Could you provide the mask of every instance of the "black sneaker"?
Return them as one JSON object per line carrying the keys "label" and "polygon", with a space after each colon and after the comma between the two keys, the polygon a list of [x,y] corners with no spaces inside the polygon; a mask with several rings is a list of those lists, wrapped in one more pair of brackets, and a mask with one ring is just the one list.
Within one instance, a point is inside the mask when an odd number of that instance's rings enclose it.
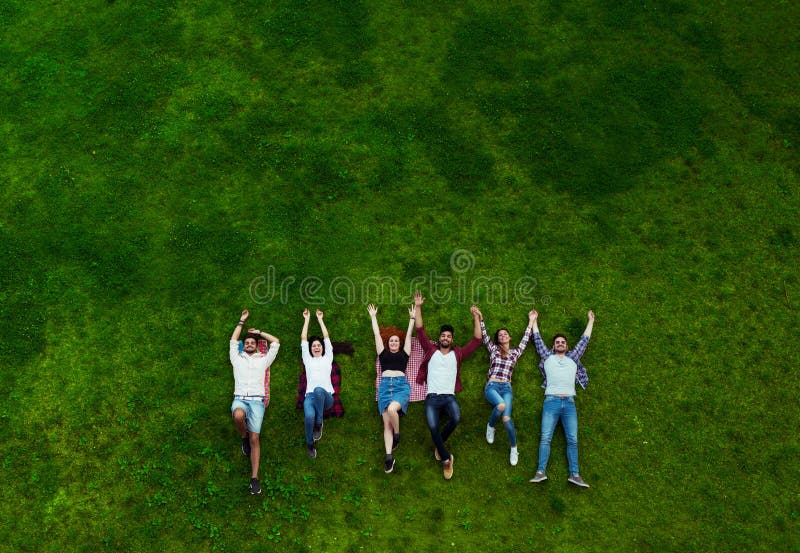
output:
{"label": "black sneaker", "polygon": [[384,472],[388,474],[392,472],[395,464],[395,460],[393,456],[386,459],[385,464]]}
{"label": "black sneaker", "polygon": [[322,432],[323,424],[322,423],[319,427],[315,427],[312,434],[312,437],[314,441],[315,442],[320,440],[322,436]]}
{"label": "black sneaker", "polygon": [[257,478],[251,478],[250,484],[249,488],[252,495],[256,495],[261,493],[259,482]]}
{"label": "black sneaker", "polygon": [[317,457],[317,451],[314,445],[307,445],[307,455],[311,458],[313,459]]}
{"label": "black sneaker", "polygon": [[400,434],[396,432],[393,436],[393,438],[392,451],[396,450],[399,445],[400,439]]}
{"label": "black sneaker", "polygon": [[247,432],[246,436],[242,438],[242,443],[241,447],[243,455],[249,457],[251,452],[251,449],[249,441],[249,432]]}

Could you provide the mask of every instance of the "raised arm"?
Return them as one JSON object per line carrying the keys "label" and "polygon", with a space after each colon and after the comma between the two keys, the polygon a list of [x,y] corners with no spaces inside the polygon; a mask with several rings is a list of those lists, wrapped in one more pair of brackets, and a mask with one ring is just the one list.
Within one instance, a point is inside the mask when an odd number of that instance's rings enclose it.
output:
{"label": "raised arm", "polygon": [[327,329],[323,320],[324,312],[318,309],[316,311],[316,316],[324,338],[329,338],[329,334]]}
{"label": "raised arm", "polygon": [[383,341],[380,335],[380,331],[376,316],[377,312],[377,308],[374,304],[369,304],[367,308],[369,314],[371,318],[371,322],[374,336],[376,351],[377,355],[379,355],[383,352],[384,348]]}
{"label": "raised arm", "polygon": [[308,337],[308,330],[310,318],[310,312],[307,308],[303,310],[304,323],[301,332],[301,342],[306,342]]}
{"label": "raised arm", "polygon": [[538,312],[534,309],[529,312],[529,325],[532,329],[534,333],[540,333],[538,325]]}
{"label": "raised arm", "polygon": [[415,316],[415,327],[419,328],[423,327],[422,308],[422,304],[424,303],[424,299],[420,291],[416,290],[414,297],[414,304],[416,313]]}
{"label": "raised arm", "polygon": [[473,331],[473,337],[479,340],[483,339],[482,338],[481,326],[482,316],[480,311],[477,306],[472,305],[471,310],[473,317],[474,328]]}
{"label": "raised arm", "polygon": [[410,355],[411,351],[411,345],[412,331],[414,327],[416,310],[414,304],[408,309],[409,315],[409,322],[404,344],[404,350],[407,355]]}
{"label": "raised arm", "polygon": [[588,310],[588,321],[587,326],[583,333],[584,336],[591,337],[591,335],[595,318],[595,316],[592,310]]}
{"label": "raised arm", "polygon": [[270,343],[270,344],[275,343],[280,343],[278,338],[260,330],[253,328],[248,329],[248,333],[252,333],[258,335],[263,339]]}
{"label": "raised arm", "polygon": [[249,313],[247,309],[242,311],[240,319],[233,332],[231,336],[231,341],[238,341],[244,324],[248,317]]}

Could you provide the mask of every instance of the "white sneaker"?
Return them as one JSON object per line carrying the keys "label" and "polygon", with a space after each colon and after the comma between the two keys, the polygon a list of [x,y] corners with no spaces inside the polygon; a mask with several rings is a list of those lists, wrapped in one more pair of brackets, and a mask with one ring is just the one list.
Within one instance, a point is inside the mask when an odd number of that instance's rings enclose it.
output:
{"label": "white sneaker", "polygon": [[519,456],[517,448],[512,448],[510,451],[510,463],[513,467],[517,465]]}
{"label": "white sneaker", "polygon": [[495,428],[494,428],[487,424],[486,433],[486,439],[489,444],[493,444],[494,442],[495,432]]}

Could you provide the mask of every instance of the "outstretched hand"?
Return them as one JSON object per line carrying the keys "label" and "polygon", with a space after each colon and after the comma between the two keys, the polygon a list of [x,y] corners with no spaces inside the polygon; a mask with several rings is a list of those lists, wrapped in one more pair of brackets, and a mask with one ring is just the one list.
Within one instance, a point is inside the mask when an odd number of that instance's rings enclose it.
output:
{"label": "outstretched hand", "polygon": [[369,304],[367,307],[367,310],[371,317],[372,317],[376,316],[378,308],[373,304]]}
{"label": "outstretched hand", "polygon": [[417,306],[413,305],[412,306],[408,308],[409,318],[411,319],[415,319],[416,313],[416,307]]}
{"label": "outstretched hand", "polygon": [[594,314],[593,310],[588,310],[588,316],[587,314],[589,321],[594,322],[595,318],[595,314]]}
{"label": "outstretched hand", "polygon": [[247,319],[249,315],[249,311],[246,309],[242,311],[241,316],[241,320],[243,321]]}
{"label": "outstretched hand", "polygon": [[317,309],[316,312],[316,316],[318,320],[324,319],[323,318],[324,314],[322,310]]}
{"label": "outstretched hand", "polygon": [[424,298],[419,290],[416,290],[414,296],[414,305],[418,307],[419,306],[421,306],[424,302]]}
{"label": "outstretched hand", "polygon": [[480,320],[483,320],[483,316],[481,311],[480,310],[476,305],[471,305],[470,310],[473,315],[473,316],[477,316]]}
{"label": "outstretched hand", "polygon": [[310,312],[308,308],[305,308],[302,314],[304,318],[304,319],[308,320],[310,317]]}

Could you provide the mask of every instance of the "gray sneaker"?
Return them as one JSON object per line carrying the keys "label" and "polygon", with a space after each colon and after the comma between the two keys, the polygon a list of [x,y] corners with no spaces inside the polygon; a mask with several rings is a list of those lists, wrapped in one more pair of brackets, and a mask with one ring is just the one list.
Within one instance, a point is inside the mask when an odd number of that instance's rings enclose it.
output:
{"label": "gray sneaker", "polygon": [[590,486],[577,474],[573,474],[568,478],[568,482],[569,482],[577,486],[582,487],[589,488]]}
{"label": "gray sneaker", "polygon": [[312,437],[314,441],[315,442],[320,440],[322,436],[323,422],[319,427],[315,427],[312,433]]}
{"label": "gray sneaker", "polygon": [[317,451],[314,445],[307,445],[307,455],[311,458],[313,459],[317,457]]}
{"label": "gray sneaker", "polygon": [[487,424],[486,431],[486,440],[489,444],[493,444],[494,443],[495,435],[495,428],[494,428]]}
{"label": "gray sneaker", "polygon": [[542,482],[546,480],[548,478],[545,473],[541,471],[537,471],[535,475],[532,479],[529,480],[529,482],[536,483]]}

